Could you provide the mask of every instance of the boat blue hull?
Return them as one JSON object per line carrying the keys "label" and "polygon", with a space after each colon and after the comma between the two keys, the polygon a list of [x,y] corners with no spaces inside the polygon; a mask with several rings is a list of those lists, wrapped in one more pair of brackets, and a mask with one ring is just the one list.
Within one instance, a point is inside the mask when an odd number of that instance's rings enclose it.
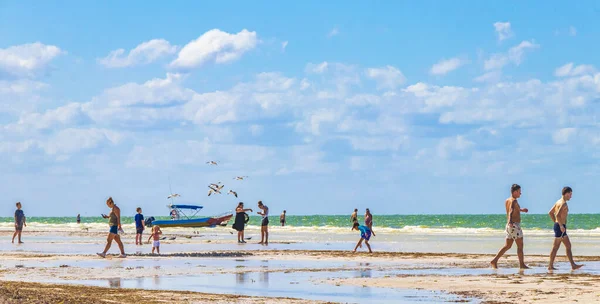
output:
{"label": "boat blue hull", "polygon": [[157,225],[161,227],[190,227],[194,228],[205,227],[213,227],[218,225],[225,224],[231,219],[233,215],[231,214],[226,216],[216,217],[209,217],[192,219],[174,220],[156,220],[152,222],[152,225]]}

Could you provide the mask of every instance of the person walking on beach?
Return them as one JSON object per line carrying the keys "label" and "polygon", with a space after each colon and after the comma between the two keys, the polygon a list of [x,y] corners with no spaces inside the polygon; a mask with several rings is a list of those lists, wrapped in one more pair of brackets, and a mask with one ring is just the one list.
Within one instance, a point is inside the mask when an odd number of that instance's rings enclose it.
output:
{"label": "person walking on beach", "polygon": [[246,213],[247,211],[251,212],[254,210],[250,209],[244,209],[244,204],[243,202],[239,202],[238,206],[236,208],[236,214],[234,222],[232,228],[238,231],[238,243],[246,243],[244,240],[244,233],[245,225],[247,222],[247,217],[248,217]]}
{"label": "person walking on beach", "polygon": [[523,249],[524,245],[523,238],[523,232],[520,225],[521,221],[521,216],[520,212],[528,212],[527,208],[521,209],[518,200],[521,195],[521,186],[517,184],[513,184],[511,187],[511,197],[505,200],[505,206],[507,217],[507,223],[505,227],[506,237],[505,245],[500,250],[493,260],[490,263],[492,268],[496,269],[498,261],[506,251],[512,247],[513,242],[516,242],[517,246],[517,253],[519,261],[520,269],[528,269],[524,261],[524,253]]}
{"label": "person walking on beach", "polygon": [[155,225],[152,227],[151,234],[148,239],[148,243],[149,243],[151,238],[153,238],[153,242],[152,253],[153,255],[156,248],[157,253],[160,254],[160,235],[163,233],[158,225]]}
{"label": "person walking on beach", "polygon": [[372,215],[369,209],[369,208],[366,209],[365,218],[365,226],[367,226],[371,232],[373,236],[377,236],[376,235],[373,230],[372,226],[373,224],[373,220]]}
{"label": "person walking on beach", "polygon": [[143,216],[141,207],[137,207],[136,209],[137,213],[134,218],[136,227],[136,245],[141,245],[143,244],[142,237],[143,232],[145,228],[144,216]]}
{"label": "person walking on beach", "polygon": [[548,214],[554,223],[554,227],[553,228],[555,237],[552,250],[551,250],[548,270],[557,270],[554,267],[554,261],[561,243],[564,243],[567,255],[573,271],[580,268],[584,265],[577,265],[574,261],[571,248],[571,243],[567,234],[567,219],[569,210],[567,202],[572,198],[572,190],[569,186],[562,189],[562,196],[554,205],[550,210]]}
{"label": "person walking on beach", "polygon": [[357,222],[356,221],[353,225],[352,230],[358,230],[360,231],[361,237],[354,249],[353,252],[357,252],[356,251],[360,246],[362,249],[362,242],[364,241],[369,251],[369,253],[373,253],[372,252],[369,242],[372,232],[367,226],[361,225]]}
{"label": "person walking on beach", "polygon": [[261,223],[261,240],[260,244],[268,245],[268,227],[269,221],[268,216],[269,212],[269,208],[260,201],[258,201],[258,207],[263,211],[261,212],[257,212],[258,214],[262,216]]}
{"label": "person walking on beach", "polygon": [[283,210],[282,214],[280,216],[280,220],[281,226],[285,226],[286,218],[286,210]]}
{"label": "person walking on beach", "polygon": [[78,214],[76,218],[77,225],[78,224],[82,223],[81,222],[80,214]]}
{"label": "person walking on beach", "polygon": [[356,223],[358,223],[358,209],[354,209],[354,211],[351,215],[351,220],[353,224]]}
{"label": "person walking on beach", "polygon": [[22,206],[20,202],[16,202],[16,208],[17,208],[14,215],[15,227],[15,231],[12,238],[12,243],[14,243],[14,240],[17,235],[18,237],[18,244],[22,244],[21,236],[24,225],[26,228],[26,218],[24,214],[23,210],[21,210]]}
{"label": "person walking on beach", "polygon": [[126,258],[124,247],[118,232],[122,230],[120,215],[120,208],[116,206],[111,196],[106,200],[106,204],[111,210],[108,216],[102,213],[102,218],[109,218],[109,223],[110,229],[107,238],[107,243],[103,252],[96,254],[102,257],[106,257],[106,254],[110,248],[113,240],[115,240],[117,243],[121,253],[118,258]]}

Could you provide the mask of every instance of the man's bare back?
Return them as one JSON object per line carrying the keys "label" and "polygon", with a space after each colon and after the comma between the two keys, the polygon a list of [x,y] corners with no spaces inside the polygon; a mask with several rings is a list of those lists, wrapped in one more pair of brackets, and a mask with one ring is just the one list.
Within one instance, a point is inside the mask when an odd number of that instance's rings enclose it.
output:
{"label": "man's bare back", "polygon": [[554,219],[553,217],[554,222],[558,223],[561,225],[566,225],[567,223],[568,211],[568,205],[566,201],[562,198],[555,203],[555,204],[552,209],[552,213],[554,214]]}
{"label": "man's bare back", "polygon": [[[507,222],[511,223],[520,223],[521,221],[521,213],[520,209],[521,209],[517,199],[513,197],[509,197],[505,202],[506,211],[507,215]],[[512,208],[512,215],[511,212],[511,206]]]}

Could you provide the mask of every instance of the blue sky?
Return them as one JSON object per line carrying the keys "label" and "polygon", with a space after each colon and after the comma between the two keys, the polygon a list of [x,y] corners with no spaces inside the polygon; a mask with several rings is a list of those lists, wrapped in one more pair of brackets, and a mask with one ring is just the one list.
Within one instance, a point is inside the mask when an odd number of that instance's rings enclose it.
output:
{"label": "blue sky", "polygon": [[[596,213],[598,166],[600,139],[598,124],[600,85],[599,61],[600,5],[590,0],[567,4],[555,1],[457,3],[445,1],[402,2],[398,1],[275,3],[271,1],[207,3],[187,0],[166,4],[139,2],[0,1],[0,190],[4,195],[3,215],[11,216],[15,200],[21,200],[28,215],[95,215],[106,212],[103,202],[109,195],[129,214],[141,205],[148,215],[165,215],[170,177],[173,191],[182,194],[181,202],[203,204],[208,214],[232,209],[240,200],[252,205],[262,199],[275,214],[286,208],[289,214],[343,214],[368,207],[377,214],[457,213],[501,213],[512,182],[523,185],[522,205],[534,213],[546,213],[566,184],[574,187],[572,213]],[[239,193],[239,200],[227,194],[206,197],[208,183],[219,181]],[[237,175],[250,176],[244,181],[232,180]],[[208,160],[219,160],[219,166],[206,165]]]}

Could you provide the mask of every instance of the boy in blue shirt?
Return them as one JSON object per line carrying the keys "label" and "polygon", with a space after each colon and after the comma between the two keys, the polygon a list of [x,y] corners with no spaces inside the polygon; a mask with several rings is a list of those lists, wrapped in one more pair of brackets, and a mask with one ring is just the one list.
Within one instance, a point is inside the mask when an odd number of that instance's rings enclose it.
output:
{"label": "boy in blue shirt", "polygon": [[23,243],[21,240],[21,235],[23,227],[24,225],[26,228],[26,218],[24,214],[23,210],[21,210],[22,206],[20,202],[16,203],[17,210],[16,210],[14,215],[15,225],[15,232],[13,235],[12,239],[12,243],[14,243],[14,240],[17,235],[18,237],[18,242],[19,244]]}
{"label": "boy in blue shirt", "polygon": [[142,234],[144,230],[145,226],[144,219],[143,215],[141,214],[142,210],[139,206],[136,210],[137,212],[136,216],[135,214],[136,234],[136,245],[142,245]]}
{"label": "boy in blue shirt", "polygon": [[359,225],[358,222],[354,222],[352,229],[353,230],[359,230],[361,234],[361,238],[358,242],[356,246],[353,251],[355,253],[359,246],[360,247],[362,248],[362,242],[364,241],[369,251],[369,253],[373,253],[372,252],[369,242],[368,242],[371,236],[372,232],[369,228],[369,227],[363,225]]}

